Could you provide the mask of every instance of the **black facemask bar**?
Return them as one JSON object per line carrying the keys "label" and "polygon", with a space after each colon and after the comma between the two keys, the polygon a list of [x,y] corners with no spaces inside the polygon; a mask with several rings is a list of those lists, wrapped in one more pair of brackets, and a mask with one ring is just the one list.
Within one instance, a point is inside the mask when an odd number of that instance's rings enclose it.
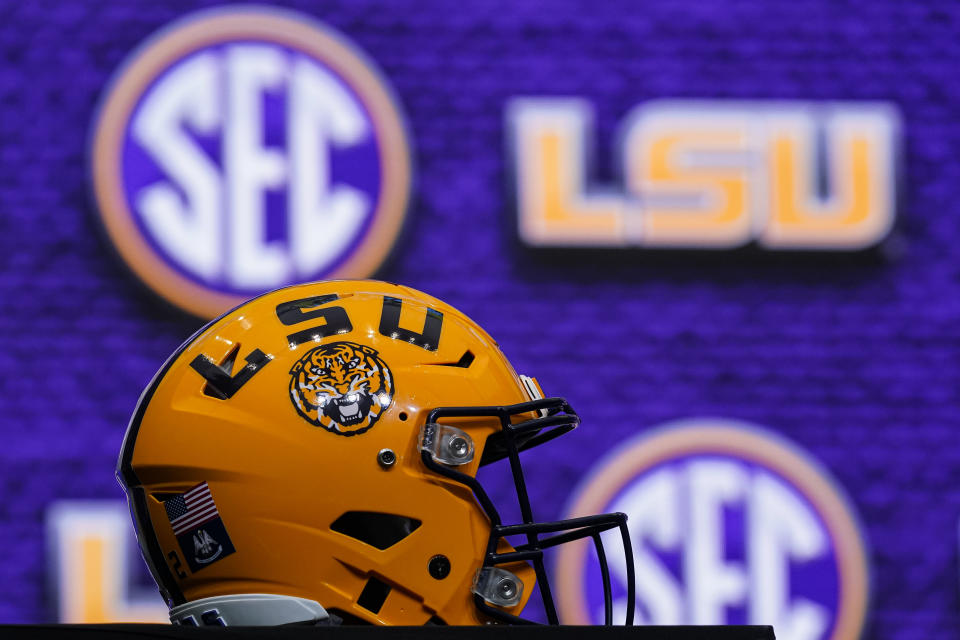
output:
{"label": "black facemask bar", "polygon": [[[499,407],[441,407],[430,410],[422,433],[421,458],[426,468],[469,487],[492,524],[482,568],[522,561],[531,562],[535,571],[548,623],[558,625],[559,620],[545,568],[543,551],[561,544],[588,537],[593,540],[600,565],[604,594],[605,625],[611,625],[613,604],[609,569],[600,533],[619,528],[625,552],[627,575],[627,598],[626,625],[633,625],[635,602],[634,565],[626,515],[622,513],[601,514],[550,522],[534,522],[518,452],[543,444],[572,430],[580,424],[580,418],[563,398],[548,398]],[[437,422],[444,418],[464,418],[469,417],[497,417],[502,429],[488,438],[480,464],[484,465],[505,458],[509,460],[523,521],[519,524],[504,525],[496,508],[478,480],[434,459],[431,450],[442,426]],[[510,624],[536,624],[532,621],[511,614],[490,604],[480,595],[474,594],[475,605],[485,616]],[[498,541],[512,535],[526,535],[527,542],[506,553],[497,553]],[[541,416],[514,424],[511,420],[513,416],[532,412]]]}

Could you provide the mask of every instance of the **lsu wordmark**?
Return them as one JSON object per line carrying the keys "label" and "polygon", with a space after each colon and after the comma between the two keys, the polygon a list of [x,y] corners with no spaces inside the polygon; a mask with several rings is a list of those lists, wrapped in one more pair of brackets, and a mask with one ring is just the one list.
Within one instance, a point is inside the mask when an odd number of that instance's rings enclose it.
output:
{"label": "lsu wordmark", "polygon": [[650,102],[639,106],[624,120],[613,164],[622,176],[622,190],[598,189],[590,185],[592,109],[585,100],[523,98],[508,104],[509,154],[513,164],[519,237],[529,246],[638,247],[690,249],[733,249],[753,242],[770,250],[864,250],[882,241],[893,225],[896,202],[896,157],[900,118],[893,106],[883,103],[739,102],[678,100]]}
{"label": "lsu wordmark", "polygon": [[130,515],[123,501],[102,500],[98,501],[61,501],[49,506],[46,516],[47,541],[49,560],[50,590],[55,599],[58,622],[71,623],[164,622],[169,620],[166,605],[154,588],[136,589],[132,577],[138,574],[147,576],[130,525]]}
{"label": "lsu wordmark", "polygon": [[[642,624],[771,624],[782,640],[856,640],[864,627],[868,597],[867,561],[862,538],[849,502],[825,470],[794,446],[771,433],[740,423],[708,418],[671,423],[618,449],[579,487],[570,516],[615,511],[627,513],[636,566],[637,621]],[[557,567],[561,607],[569,624],[599,624],[603,621],[602,578],[596,562],[587,562],[591,547],[582,545],[561,551]],[[623,621],[627,578],[622,571],[612,574],[615,597],[619,593],[619,619]],[[606,548],[616,555],[624,553],[612,538]],[[622,566],[611,558],[610,567]]]}

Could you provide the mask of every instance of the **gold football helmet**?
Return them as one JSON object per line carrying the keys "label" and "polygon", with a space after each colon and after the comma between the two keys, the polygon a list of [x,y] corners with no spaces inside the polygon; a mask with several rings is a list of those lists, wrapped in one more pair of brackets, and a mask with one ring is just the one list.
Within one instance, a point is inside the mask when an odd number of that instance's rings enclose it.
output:
{"label": "gold football helmet", "polygon": [[[116,473],[127,494],[142,553],[170,608],[173,623],[193,625],[367,623],[392,625],[526,623],[519,615],[537,584],[548,622],[559,622],[544,565],[544,550],[566,542],[595,543],[604,581],[607,624],[612,616],[610,580],[600,532],[619,528],[628,563],[628,625],[633,613],[633,566],[625,514],[609,514],[552,522],[535,522],[518,454],[574,429],[580,420],[563,398],[544,398],[535,379],[517,375],[492,338],[466,316],[439,300],[409,288],[375,281],[334,281],[293,286],[262,295],[212,321],[184,343],[162,367],[142,395],[126,434]],[[507,458],[516,489],[522,522],[506,525],[476,476],[479,466]],[[524,542],[511,547],[508,535]]]}

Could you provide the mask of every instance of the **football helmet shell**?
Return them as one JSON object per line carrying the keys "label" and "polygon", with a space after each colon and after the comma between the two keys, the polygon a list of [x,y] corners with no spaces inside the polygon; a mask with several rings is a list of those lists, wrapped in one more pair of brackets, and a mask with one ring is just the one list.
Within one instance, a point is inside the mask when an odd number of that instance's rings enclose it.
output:
{"label": "football helmet shell", "polygon": [[[335,281],[294,286],[264,294],[212,321],[176,350],[143,393],[125,436],[117,476],[126,490],[143,555],[171,608],[204,599],[247,594],[274,594],[313,601],[342,618],[378,624],[480,624],[497,619],[516,622],[539,577],[544,582],[540,533],[575,527],[535,528],[524,488],[521,503],[525,523],[493,536],[502,522],[475,478],[479,465],[506,456],[522,483],[517,452],[576,426],[578,418],[562,399],[543,400],[536,381],[517,375],[492,338],[467,317],[442,301],[412,289],[377,281]],[[501,600],[485,594],[478,582],[501,575],[477,570],[492,566],[519,581],[513,593],[500,583]],[[216,517],[229,541],[228,553],[209,552],[219,536],[182,524],[193,517],[193,524]],[[584,525],[627,528],[617,518],[575,525],[601,548],[598,534]],[[184,498],[203,494],[198,516],[184,516]],[[526,534],[528,543],[514,550],[505,535]],[[200,550],[192,559],[191,534]]]}

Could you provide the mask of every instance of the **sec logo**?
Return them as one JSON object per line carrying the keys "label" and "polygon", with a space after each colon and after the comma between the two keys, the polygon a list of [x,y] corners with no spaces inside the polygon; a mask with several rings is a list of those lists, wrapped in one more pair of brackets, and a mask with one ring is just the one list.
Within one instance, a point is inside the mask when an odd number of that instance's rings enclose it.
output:
{"label": "sec logo", "polygon": [[92,182],[98,211],[111,243],[136,275],[166,300],[197,315],[212,317],[258,293],[304,280],[368,277],[380,266],[391,250],[405,217],[411,178],[410,151],[403,120],[389,87],[370,61],[344,37],[300,15],[265,8],[246,7],[200,12],[177,22],[151,38],[123,66],[107,90],[93,126],[91,154]]}
{"label": "sec logo", "polygon": [[[570,517],[618,510],[627,514],[636,566],[637,621],[644,624],[773,624],[778,638],[789,640],[853,640],[859,637],[865,621],[868,597],[868,573],[864,544],[849,503],[824,469],[785,440],[750,425],[723,420],[699,419],[671,423],[618,449],[614,455],[601,463],[576,492]],[[568,624],[600,624],[603,620],[602,577],[596,561],[588,562],[591,546],[579,545],[561,550],[557,566],[560,601]],[[626,570],[612,574],[614,595],[620,597],[619,619],[624,620]],[[612,569],[624,566],[618,537],[605,542]]]}

